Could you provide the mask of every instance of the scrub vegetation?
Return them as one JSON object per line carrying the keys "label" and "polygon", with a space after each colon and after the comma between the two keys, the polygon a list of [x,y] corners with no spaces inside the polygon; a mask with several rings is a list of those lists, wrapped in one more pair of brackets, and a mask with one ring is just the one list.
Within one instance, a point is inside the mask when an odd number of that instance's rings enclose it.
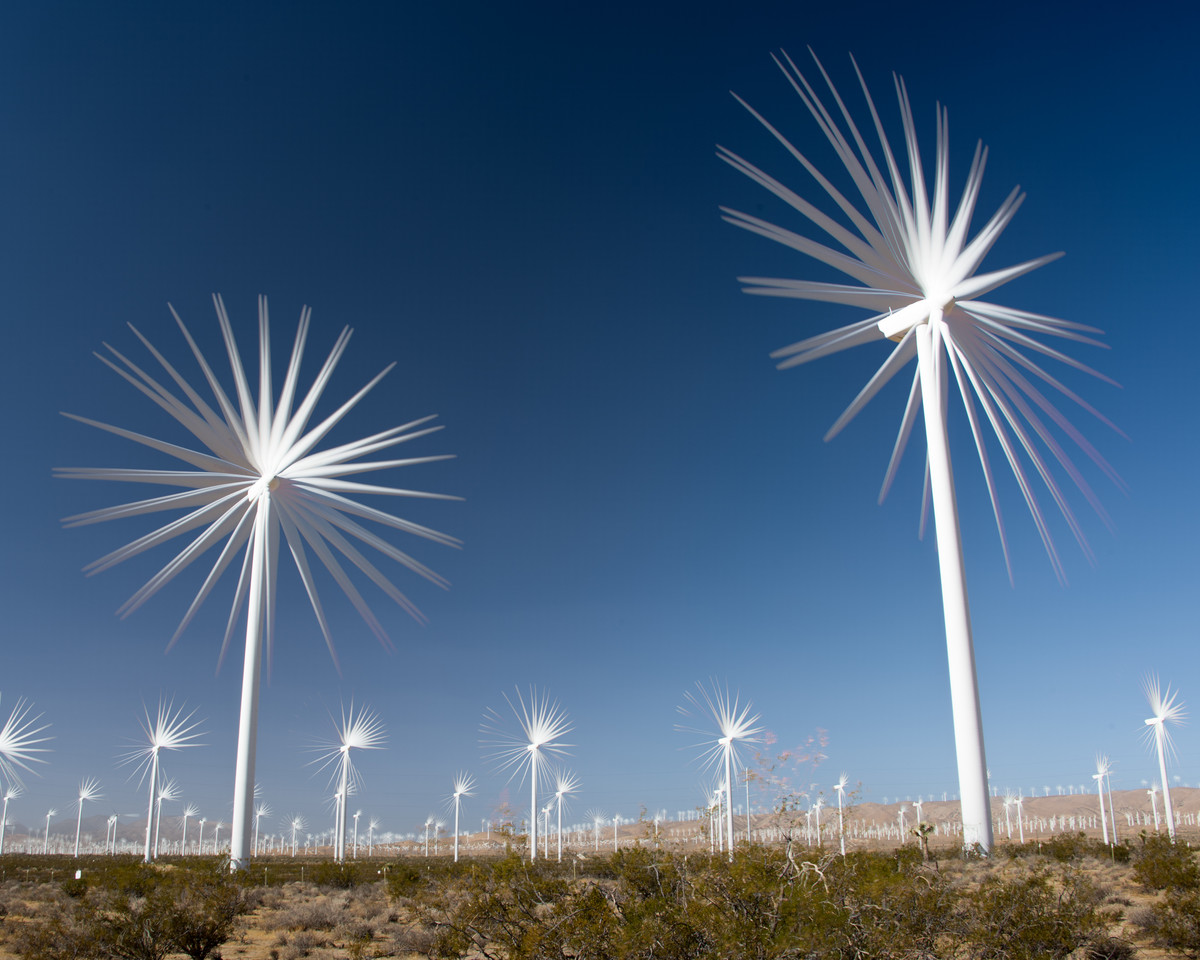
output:
{"label": "scrub vegetation", "polygon": [[545,958],[764,958],[1028,960],[1047,958],[1114,960],[1136,957],[1200,956],[1200,869],[1190,848],[1155,837],[1136,838],[1114,849],[1079,835],[1064,835],[1039,843],[1003,845],[986,861],[943,851],[926,861],[917,842],[889,851],[837,851],[797,846],[744,846],[732,857],[635,845],[616,853],[531,862],[514,852],[495,858],[370,860],[341,864],[289,858],[254,860],[251,869],[231,877],[224,862],[190,857],[148,865],[122,858],[3,857],[0,861],[0,957],[24,960],[163,960],[174,957],[268,960],[398,958],[529,960]]}

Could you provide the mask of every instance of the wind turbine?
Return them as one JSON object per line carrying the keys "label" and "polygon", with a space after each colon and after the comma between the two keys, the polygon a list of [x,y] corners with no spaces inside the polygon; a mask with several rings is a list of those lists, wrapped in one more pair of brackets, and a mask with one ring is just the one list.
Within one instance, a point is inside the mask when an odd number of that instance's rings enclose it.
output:
{"label": "wind turbine", "polygon": [[76,803],[78,808],[77,819],[77,828],[74,847],[74,857],[78,858],[83,806],[85,801],[98,799],[102,798],[99,782],[93,778],[88,778],[81,782],[78,793]]}
{"label": "wind turbine", "polygon": [[466,797],[474,796],[475,781],[469,773],[459,772],[454,779],[453,790],[449,800],[454,809],[454,862],[458,862],[459,856],[459,820],[461,800]]}
{"label": "wind turbine", "polygon": [[193,534],[188,543],[119,609],[122,617],[131,613],[202,555],[218,547],[217,555],[168,646],[175,642],[224,572],[241,553],[241,567],[221,651],[222,660],[242,613],[246,612],[246,638],[234,793],[231,863],[236,870],[246,866],[251,827],[262,645],[272,648],[281,540],[286,543],[335,665],[332,636],[319,596],[308,551],[325,567],[383,645],[390,642],[335,552],[416,619],[423,619],[414,605],[363,552],[355,541],[440,586],[448,586],[443,578],[375,533],[362,520],[455,547],[456,539],[350,499],[359,494],[449,499],[453,497],[363,483],[345,478],[359,474],[447,459],[442,456],[372,461],[359,459],[435,431],[427,417],[354,441],[316,450],[330,431],[379,383],[391,364],[314,427],[309,423],[349,342],[351,330],[345,327],[298,405],[300,369],[312,311],[302,309],[286,375],[278,396],[273,390],[267,299],[258,297],[259,388],[254,397],[222,298],[212,297],[236,390],[231,400],[176,311],[170,309],[210,390],[212,403],[208,402],[140,332],[132,330],[175,388],[170,388],[111,346],[101,361],[175,420],[195,441],[193,449],[68,413],[69,417],[181,461],[185,470],[62,468],[55,471],[59,477],[159,484],[183,490],[67,518],[63,523],[73,526],[178,509],[183,515],[87,566],[88,574],[97,573],[183,534]]}
{"label": "wind turbine", "polygon": [[[1166,724],[1181,724],[1187,718],[1184,704],[1178,700],[1178,693],[1171,690],[1169,685],[1163,690],[1157,676],[1149,676],[1144,681],[1143,688],[1153,714],[1151,718],[1145,720],[1147,740],[1153,744],[1157,752],[1164,803],[1164,812],[1170,838],[1173,842],[1176,836],[1173,808],[1167,776],[1166,757],[1168,753],[1174,753],[1174,746]],[[1157,813],[1156,809],[1156,826],[1157,830]]]}
{"label": "wind turbine", "polygon": [[[149,778],[149,795],[144,860],[149,863],[153,859],[151,842],[154,835],[155,803],[160,787],[160,752],[166,750],[172,751],[198,746],[194,739],[204,734],[195,730],[202,721],[193,721],[195,710],[185,713],[183,704],[177,711],[173,701],[167,702],[160,700],[155,720],[151,721],[148,709],[144,708],[145,720],[142,725],[148,742],[128,752],[122,757],[122,763],[135,763],[135,771],[139,776],[139,786]],[[157,846],[155,841],[154,854]]]}
{"label": "wind turbine", "polygon": [[199,812],[198,808],[195,804],[189,803],[181,816],[181,855],[186,855],[187,851],[186,842],[187,823],[189,818],[196,817]]}
{"label": "wind turbine", "polygon": [[7,783],[15,785],[19,790],[23,785],[17,769],[33,772],[30,763],[46,763],[38,754],[48,752],[48,748],[37,746],[53,738],[46,736],[37,736],[49,727],[49,723],[37,724],[41,719],[41,714],[31,716],[32,704],[21,697],[16,703],[0,731],[0,775]]}
{"label": "wind turbine", "polygon": [[551,756],[562,757],[571,744],[562,743],[562,738],[570,733],[572,726],[564,710],[544,691],[531,687],[529,704],[525,702],[518,688],[515,703],[505,694],[505,699],[518,724],[519,733],[512,732],[498,713],[490,709],[485,714],[481,732],[484,736],[483,744],[500,772],[511,769],[510,779],[528,771],[531,791],[529,845],[531,862],[537,855],[537,796],[539,782],[548,777],[547,764]]}
{"label": "wind turbine", "polygon": [[4,841],[6,828],[8,824],[7,817],[7,811],[10,800],[18,798],[22,793],[22,786],[18,783],[12,782],[5,789],[3,795],[3,809],[0,815],[0,855],[4,854]]}
{"label": "wind turbine", "polygon": [[1107,756],[1098,753],[1096,760],[1096,773],[1091,776],[1097,781],[1097,785],[1100,802],[1103,836],[1103,840],[1106,845],[1110,842],[1104,800],[1104,784],[1110,768],[1110,763]]}
{"label": "wind turbine", "polygon": [[[751,715],[752,705],[748,702],[741,707],[737,693],[731,696],[727,688],[722,688],[710,680],[712,692],[697,681],[695,693],[688,691],[685,695],[685,705],[676,708],[680,714],[690,718],[698,715],[715,722],[717,736],[700,742],[696,745],[704,748],[701,756],[704,767],[723,766],[724,784],[725,829],[729,842],[729,858],[733,858],[732,771],[738,744],[758,742],[757,734],[763,730],[762,726],[754,726],[760,718],[758,714]],[[711,732],[677,724],[679,730],[711,737]]]}
{"label": "wind turbine", "polygon": [[843,813],[843,805],[845,788],[848,783],[848,775],[843,771],[834,787],[837,793],[838,803],[840,853],[845,858],[845,839]]}
{"label": "wind turbine", "polygon": [[342,863],[345,858],[345,837],[347,826],[346,816],[348,795],[352,792],[358,793],[359,779],[352,762],[351,751],[357,749],[382,749],[386,742],[386,731],[380,718],[368,708],[362,707],[356,713],[353,701],[348,710],[343,706],[337,741],[320,745],[327,751],[312,762],[320,764],[319,770],[332,765],[331,784],[336,781],[338,785],[336,800],[335,860]]}
{"label": "wind turbine", "polygon": [[253,835],[252,856],[257,856],[259,852],[259,831],[261,819],[271,815],[271,807],[265,801],[255,804],[253,812]]}
{"label": "wind turbine", "polygon": [[156,798],[153,855],[154,859],[158,858],[159,842],[159,836],[161,824],[161,808],[164,801],[172,802],[178,799],[180,795],[179,785],[172,779],[161,784]]}
{"label": "wind turbine", "polygon": [[296,856],[297,844],[296,836],[297,832],[305,830],[307,825],[305,818],[301,815],[297,814],[290,819],[289,824],[291,831],[291,854],[293,858]]}
{"label": "wind turbine", "polygon": [[556,774],[555,793],[557,804],[557,861],[561,862],[562,856],[562,814],[564,798],[578,791],[581,782],[573,773],[561,770]]}
{"label": "wind turbine", "polygon": [[980,265],[1024,199],[1015,190],[973,239],[967,237],[980,189],[987,151],[977,148],[957,210],[950,210],[948,114],[938,108],[934,182],[930,194],[923,174],[912,110],[903,80],[895,79],[910,173],[907,186],[861,73],[859,79],[885,160],[886,177],[820,62],[816,63],[842,118],[839,122],[788,55],[775,60],[845,167],[866,211],[855,206],[778,130],[739,97],[739,101],[810,174],[843,216],[831,217],[767,173],[723,147],[720,158],[775,195],[833,241],[837,249],[751,215],[723,207],[727,222],[782,244],[851,278],[850,284],[756,277],[740,277],[747,293],[844,304],[869,310],[870,317],[773,352],[782,370],[855,346],[888,339],[897,345],[825,436],[831,440],[914,356],[918,362],[880,498],[886,496],[919,413],[923,410],[927,444],[926,497],[932,496],[946,633],[965,845],[990,850],[993,843],[982,728],[961,543],[946,424],[946,407],[952,377],[962,399],[984,474],[1011,581],[1011,567],[995,482],[983,437],[986,418],[1017,481],[1057,576],[1066,579],[1022,454],[1046,488],[1084,552],[1091,557],[1082,530],[1050,469],[1057,462],[1107,524],[1099,501],[1046,423],[1048,419],[1119,485],[1115,471],[1042,392],[1040,381],[1108,424],[1100,414],[1028,356],[1031,352],[1101,376],[1032,334],[1095,344],[1093,328],[979,300],[986,293],[1059,257],[1053,254],[982,274]]}

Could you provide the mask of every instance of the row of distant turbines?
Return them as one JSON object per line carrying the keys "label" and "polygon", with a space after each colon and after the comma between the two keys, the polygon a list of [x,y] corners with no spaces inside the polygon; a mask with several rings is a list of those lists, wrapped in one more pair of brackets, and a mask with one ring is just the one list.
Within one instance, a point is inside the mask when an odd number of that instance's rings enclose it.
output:
{"label": "row of distant turbines", "polygon": [[[543,856],[549,857],[550,814],[556,810],[557,857],[561,860],[563,802],[580,788],[578,776],[551,763],[566,756],[571,723],[558,701],[531,687],[528,700],[519,692],[505,699],[517,729],[497,711],[487,710],[481,730],[485,752],[500,771],[529,782],[528,853],[532,861],[538,857],[539,820],[542,824]],[[714,850],[732,854],[735,842],[733,792],[734,775],[740,770],[746,790],[746,838],[751,837],[749,788],[754,774],[738,754],[739,747],[759,741],[763,728],[751,706],[714,682],[687,692],[679,712],[690,721],[707,721],[705,728],[680,723],[678,730],[702,737],[697,744],[705,768],[715,768],[719,776],[709,798],[710,838]],[[199,733],[195,713],[161,702],[153,720],[147,710],[143,727],[147,742],[123,755],[149,787],[144,858],[149,861],[158,857],[163,805],[181,799],[177,782],[163,776],[160,753],[196,746]],[[341,712],[337,739],[321,746],[320,769],[332,768],[331,785],[335,785],[334,859],[345,861],[348,836],[348,798],[360,792],[360,778],[352,757],[355,751],[381,749],[387,740],[383,722],[372,710],[352,704]],[[19,700],[0,732],[0,773],[6,781],[0,815],[0,850],[2,854],[9,802],[22,792],[18,769],[30,770],[32,762],[43,762],[46,726],[27,701]],[[1167,757],[1175,752],[1167,725],[1180,723],[1187,715],[1178,694],[1150,676],[1143,687],[1154,715],[1145,721],[1146,734],[1158,760],[1160,779],[1149,791],[1156,830],[1159,824],[1157,796],[1161,784],[1165,824],[1174,840],[1176,823],[1167,776]],[[1111,784],[1111,763],[1104,755],[1098,756],[1095,774],[1104,842],[1118,840]],[[462,802],[475,794],[476,781],[469,773],[457,773],[447,803],[454,815],[453,856],[458,861]],[[75,802],[77,817],[74,853],[78,857],[84,804],[102,799],[97,779],[83,779]],[[1003,802],[1006,831],[1011,838],[1010,810],[1015,807],[1020,840],[1024,841],[1022,809],[1025,796],[1006,792]],[[837,796],[839,848],[845,853],[843,808],[848,777],[844,773],[833,786]],[[261,802],[252,809],[253,851],[258,852],[261,820],[270,816],[270,808]],[[431,830],[435,843],[445,824],[432,815],[424,823],[426,854]],[[292,855],[307,824],[298,815],[290,821]],[[824,797],[818,795],[805,816],[815,819],[818,837]],[[186,850],[187,822],[199,811],[190,803],[183,812],[181,849]],[[539,788],[553,785],[553,800],[539,808]],[[604,814],[588,811],[595,827],[597,848]],[[357,857],[360,810],[353,815],[353,848]],[[46,816],[44,848],[48,850],[50,821],[57,811],[51,809]],[[379,824],[372,818],[367,830],[369,848]],[[218,822],[213,836],[215,852],[222,823]],[[115,849],[116,816],[109,821]],[[614,816],[614,848],[620,818]],[[200,849],[205,821],[200,819]],[[914,805],[921,820],[921,800]]]}

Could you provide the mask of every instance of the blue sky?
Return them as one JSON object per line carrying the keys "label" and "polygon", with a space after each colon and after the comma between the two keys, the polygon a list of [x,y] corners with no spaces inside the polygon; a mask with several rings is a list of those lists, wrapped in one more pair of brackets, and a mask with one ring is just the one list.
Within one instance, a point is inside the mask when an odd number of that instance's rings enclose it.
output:
{"label": "blue sky", "polygon": [[[933,536],[917,539],[923,440],[915,441],[888,502],[875,506],[906,388],[887,390],[833,443],[820,437],[879,363],[884,347],[866,347],[786,373],[773,370],[770,350],[857,317],[844,307],[745,297],[737,275],[815,276],[802,258],[719,221],[722,203],[796,227],[783,206],[713,156],[720,142],[811,195],[805,176],[728,93],[738,91],[834,173],[817,131],[768,55],[817,51],[860,120],[864,113],[847,53],[855,54],[895,141],[900,136],[890,73],[904,75],[925,145],[932,145],[934,103],[948,106],[956,191],[979,138],[991,149],[980,210],[989,214],[1018,182],[1029,197],[985,267],[1064,249],[1066,257],[1004,288],[997,301],[1098,326],[1109,349],[1069,348],[1122,385],[1065,377],[1130,437],[1071,413],[1129,485],[1126,495],[1084,464],[1114,522],[1110,533],[1076,493],[1071,499],[1097,559],[1089,565],[1060,519],[1051,523],[1071,582],[1057,583],[1010,476],[1000,484],[1016,570],[1010,586],[964,418],[951,421],[989,764],[1001,788],[1088,782],[1097,750],[1115,758],[1115,786],[1134,787],[1155,774],[1142,743],[1141,676],[1155,670],[1197,699],[1197,558],[1194,277],[1197,135],[1190,111],[1194,14],[1151,4],[1129,20],[1107,20],[1083,5],[931,6],[920,15],[896,5],[819,12],[797,3],[568,7],[538,3],[256,7],[49,3],[8,10],[0,34],[0,233],[6,366],[3,704],[28,696],[53,724],[53,752],[12,815],[28,824],[69,805],[84,776],[103,781],[106,811],[135,812],[140,794],[114,760],[138,734],[143,707],[174,696],[205,718],[206,744],[167,766],[208,819],[229,820],[241,651],[215,669],[233,583],[223,584],[173,651],[163,651],[199,580],[185,577],[125,621],[113,611],[168,558],[161,552],[89,579],[83,565],[149,529],[137,521],[64,531],[58,520],[135,492],[49,479],[53,466],[159,466],[130,445],[58,416],[61,409],[181,441],[163,415],[90,356],[105,342],[142,359],[130,322],[175,362],[187,360],[168,300],[222,369],[210,293],[223,294],[245,353],[251,353],[256,294],[269,295],[276,344],[288,343],[302,304],[313,307],[310,364],[347,324],[356,332],[328,396],[340,400],[394,359],[398,365],[345,424],[344,440],[433,412],[446,427],[420,451],[458,456],[383,480],[464,496],[464,501],[404,504],[406,516],[462,538],[461,552],[419,543],[412,551],[453,583],[449,592],[401,579],[430,622],[420,627],[380,596],[371,597],[398,649],[387,654],[329,583],[325,591],[343,668],[335,671],[293,572],[284,572],[278,644],[261,709],[258,781],[274,810],[325,822],[326,777],[307,764],[343,700],[371,704],[389,726],[389,749],[363,758],[363,812],[404,833],[439,809],[459,768],[484,781],[466,816],[487,817],[504,785],[481,756],[479,722],[514,686],[547,688],[572,716],[578,810],[688,809],[701,801],[703,778],[674,723],[685,690],[710,676],[749,697],[784,747],[827,729],[829,759],[812,777],[827,788],[844,769],[871,799],[957,790]],[[1182,780],[1200,782],[1195,726],[1177,732]]]}

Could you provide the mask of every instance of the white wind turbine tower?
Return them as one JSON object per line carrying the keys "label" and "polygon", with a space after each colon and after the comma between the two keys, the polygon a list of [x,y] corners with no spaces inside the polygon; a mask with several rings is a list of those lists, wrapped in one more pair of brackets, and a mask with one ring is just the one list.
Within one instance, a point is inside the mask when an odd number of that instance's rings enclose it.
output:
{"label": "white wind turbine tower", "polygon": [[573,729],[566,714],[557,701],[531,686],[529,705],[517,689],[515,705],[506,693],[505,698],[519,726],[519,735],[506,729],[505,722],[494,710],[487,710],[481,730],[484,746],[500,772],[511,769],[510,780],[528,770],[531,790],[529,844],[531,862],[537,855],[537,796],[539,782],[549,776],[548,764],[551,757],[563,757],[570,745],[561,741]]}
{"label": "white wind turbine tower", "polygon": [[938,107],[934,182],[930,194],[922,170],[913,115],[903,80],[896,80],[909,172],[907,186],[864,80],[858,75],[888,171],[884,174],[820,63],[816,64],[834,99],[841,124],[786,53],[776,61],[848,172],[866,212],[852,204],[782,133],[741,100],[742,104],[813,177],[842,215],[842,221],[828,215],[770,175],[722,147],[719,157],[782,200],[840,250],[747,214],[724,208],[725,220],[821,262],[856,282],[847,284],[755,277],[740,277],[747,293],[838,303],[869,310],[868,318],[774,351],[780,368],[792,367],[861,344],[890,339],[896,347],[825,436],[832,439],[914,356],[918,363],[880,497],[886,496],[919,413],[923,410],[927,445],[926,496],[932,495],[946,634],[965,843],[990,851],[993,842],[982,729],[965,578],[945,415],[952,378],[962,399],[983,470],[1011,580],[1011,568],[994,476],[984,441],[984,418],[991,428],[1018,483],[1057,576],[1063,580],[1063,571],[1027,468],[1037,473],[1084,552],[1090,556],[1084,536],[1050,468],[1056,461],[1107,523],[1100,503],[1043,418],[1047,418],[1119,485],[1115,472],[1045,396],[1037,380],[1106,422],[1096,411],[1027,355],[1034,352],[1090,373],[1095,373],[1030,333],[1094,344],[1089,327],[976,299],[1058,257],[1057,253],[980,275],[980,265],[1024,199],[1015,190],[972,240],[968,233],[980,191],[986,152],[977,148],[957,210],[950,210],[948,114]]}
{"label": "white wind turbine tower", "polygon": [[220,548],[171,641],[173,645],[226,569],[241,555],[240,572],[222,646],[222,657],[245,610],[246,636],[234,794],[231,863],[236,870],[246,866],[251,829],[259,686],[264,641],[269,654],[273,641],[281,540],[285,541],[331,655],[336,662],[330,630],[318,593],[309,551],[323,565],[385,647],[388,637],[343,565],[344,560],[416,619],[423,619],[414,605],[360,549],[360,543],[443,588],[447,581],[375,533],[363,520],[447,545],[458,545],[456,539],[351,499],[355,495],[456,498],[349,480],[354,475],[445,459],[441,456],[369,461],[359,459],[433,432],[429,416],[355,441],[317,450],[330,431],[380,382],[390,365],[317,424],[309,424],[351,337],[344,327],[306,394],[299,390],[300,369],[309,327],[310,309],[302,309],[284,381],[278,395],[273,390],[267,300],[258,297],[259,383],[257,397],[251,387],[223,301],[215,294],[213,299],[235,387],[232,400],[178,315],[171,310],[211,393],[210,403],[135,328],[133,332],[160,367],[172,389],[112,347],[101,361],[175,420],[194,440],[190,448],[75,415],[71,418],[152,449],[185,466],[179,470],[64,468],[55,471],[59,477],[160,484],[183,490],[66,518],[68,527],[177,509],[181,516],[87,566],[89,575],[188,533],[190,541],[119,609],[122,617],[134,611],[204,553]]}
{"label": "white wind turbine tower", "polygon": [[843,814],[843,805],[845,789],[848,783],[848,778],[847,773],[843,772],[834,787],[837,793],[838,803],[839,825],[839,833],[840,853],[845,858],[845,838]]}
{"label": "white wind turbine tower", "polygon": [[46,820],[45,829],[43,851],[44,855],[48,853],[48,837],[50,821],[53,816],[57,814],[57,809],[51,808],[47,811],[45,819]]}
{"label": "white wind turbine tower", "polygon": [[178,750],[201,745],[193,741],[203,734],[195,730],[202,721],[193,721],[195,710],[184,714],[184,705],[176,710],[173,702],[160,701],[155,720],[151,721],[148,711],[144,707],[145,719],[142,725],[148,742],[128,752],[122,757],[122,763],[135,763],[135,771],[139,776],[139,786],[149,778],[149,795],[144,860],[149,863],[153,858],[152,850],[153,826],[155,819],[155,803],[160,787],[160,752],[166,750]]}
{"label": "white wind turbine tower", "polygon": [[[1158,784],[1154,782],[1146,792],[1151,799],[1155,830],[1156,834],[1160,827],[1160,821],[1157,804],[1157,798]],[[0,852],[2,852],[2,847],[0,847]]]}
{"label": "white wind turbine tower", "polygon": [[475,781],[469,773],[459,771],[454,780],[452,793],[449,799],[454,809],[454,862],[458,862],[459,856],[459,821],[461,800],[466,797],[474,796]]}
{"label": "white wind turbine tower", "polygon": [[186,839],[188,819],[196,817],[199,812],[198,808],[195,804],[189,803],[185,808],[181,817],[181,854],[186,856],[187,852]]}
{"label": "white wind turbine tower", "polygon": [[689,691],[685,693],[685,704],[676,708],[680,714],[689,718],[711,719],[715,723],[717,736],[712,738],[712,731],[677,724],[680,731],[703,735],[706,739],[695,745],[703,748],[701,757],[704,768],[717,766],[723,770],[724,782],[721,788],[724,793],[725,832],[729,839],[728,857],[733,858],[732,783],[732,771],[739,744],[759,742],[757,735],[763,730],[762,726],[754,726],[760,719],[758,714],[751,715],[752,706],[749,701],[742,707],[737,694],[731,696],[727,687],[722,688],[710,680],[711,692],[697,681],[695,693]]}
{"label": "white wind turbine tower", "polygon": [[290,819],[289,824],[291,831],[291,855],[294,859],[297,849],[297,842],[296,837],[297,831],[302,831],[306,829],[307,823],[303,816],[297,814]]}
{"label": "white wind turbine tower", "polygon": [[560,771],[556,774],[555,783],[555,795],[557,803],[557,860],[561,863],[562,855],[562,814],[564,798],[578,791],[581,782],[572,772]]}
{"label": "white wind turbine tower", "polygon": [[606,814],[601,810],[594,808],[588,810],[585,815],[586,821],[592,823],[594,831],[595,845],[594,849],[598,852],[599,848],[599,843],[601,830],[607,820]]}
{"label": "white wind turbine tower", "polygon": [[153,857],[157,860],[159,848],[159,839],[161,823],[161,809],[163,802],[172,802],[178,799],[180,795],[179,785],[173,779],[165,782],[160,786],[156,799],[153,851]]}
{"label": "white wind turbine tower", "polygon": [[1096,760],[1096,773],[1091,776],[1097,781],[1097,785],[1100,802],[1103,836],[1103,840],[1106,845],[1110,842],[1104,798],[1104,784],[1110,765],[1108,757],[1098,753]]}
{"label": "white wind turbine tower", "polygon": [[22,793],[22,788],[19,784],[14,782],[9,784],[6,788],[3,795],[3,809],[0,813],[0,855],[4,854],[4,846],[5,832],[8,824],[7,815],[7,811],[10,800],[18,798]]}
{"label": "white wind turbine tower", "polygon": [[1173,808],[1167,776],[1166,757],[1168,753],[1174,753],[1174,746],[1165,724],[1181,724],[1186,718],[1186,711],[1183,703],[1178,700],[1178,693],[1171,690],[1169,685],[1163,690],[1157,676],[1148,676],[1143,683],[1144,691],[1154,716],[1145,720],[1147,738],[1156,748],[1164,801],[1164,813],[1170,838],[1173,842],[1176,836]]}
{"label": "white wind turbine tower", "polygon": [[322,744],[320,748],[326,751],[314,761],[322,769],[332,765],[331,783],[338,783],[336,798],[335,858],[339,863],[345,860],[345,837],[347,826],[347,809],[348,795],[352,792],[357,795],[359,783],[357,772],[352,763],[351,750],[382,749],[386,742],[386,732],[382,721],[369,708],[361,707],[356,714],[353,701],[348,711],[343,706],[337,741]]}
{"label": "white wind turbine tower", "polygon": [[380,821],[375,818],[370,818],[368,822],[368,857],[373,856],[373,835],[380,825]]}
{"label": "white wind turbine tower", "polygon": [[83,805],[85,801],[94,800],[102,798],[99,782],[93,778],[88,778],[81,782],[78,793],[76,803],[78,808],[77,817],[77,826],[73,856],[77,858],[79,854],[79,843],[80,839]]}
{"label": "white wind turbine tower", "polygon": [[254,806],[253,815],[253,835],[252,856],[257,856],[259,852],[259,833],[261,818],[271,816],[271,807],[265,803],[259,803]]}

